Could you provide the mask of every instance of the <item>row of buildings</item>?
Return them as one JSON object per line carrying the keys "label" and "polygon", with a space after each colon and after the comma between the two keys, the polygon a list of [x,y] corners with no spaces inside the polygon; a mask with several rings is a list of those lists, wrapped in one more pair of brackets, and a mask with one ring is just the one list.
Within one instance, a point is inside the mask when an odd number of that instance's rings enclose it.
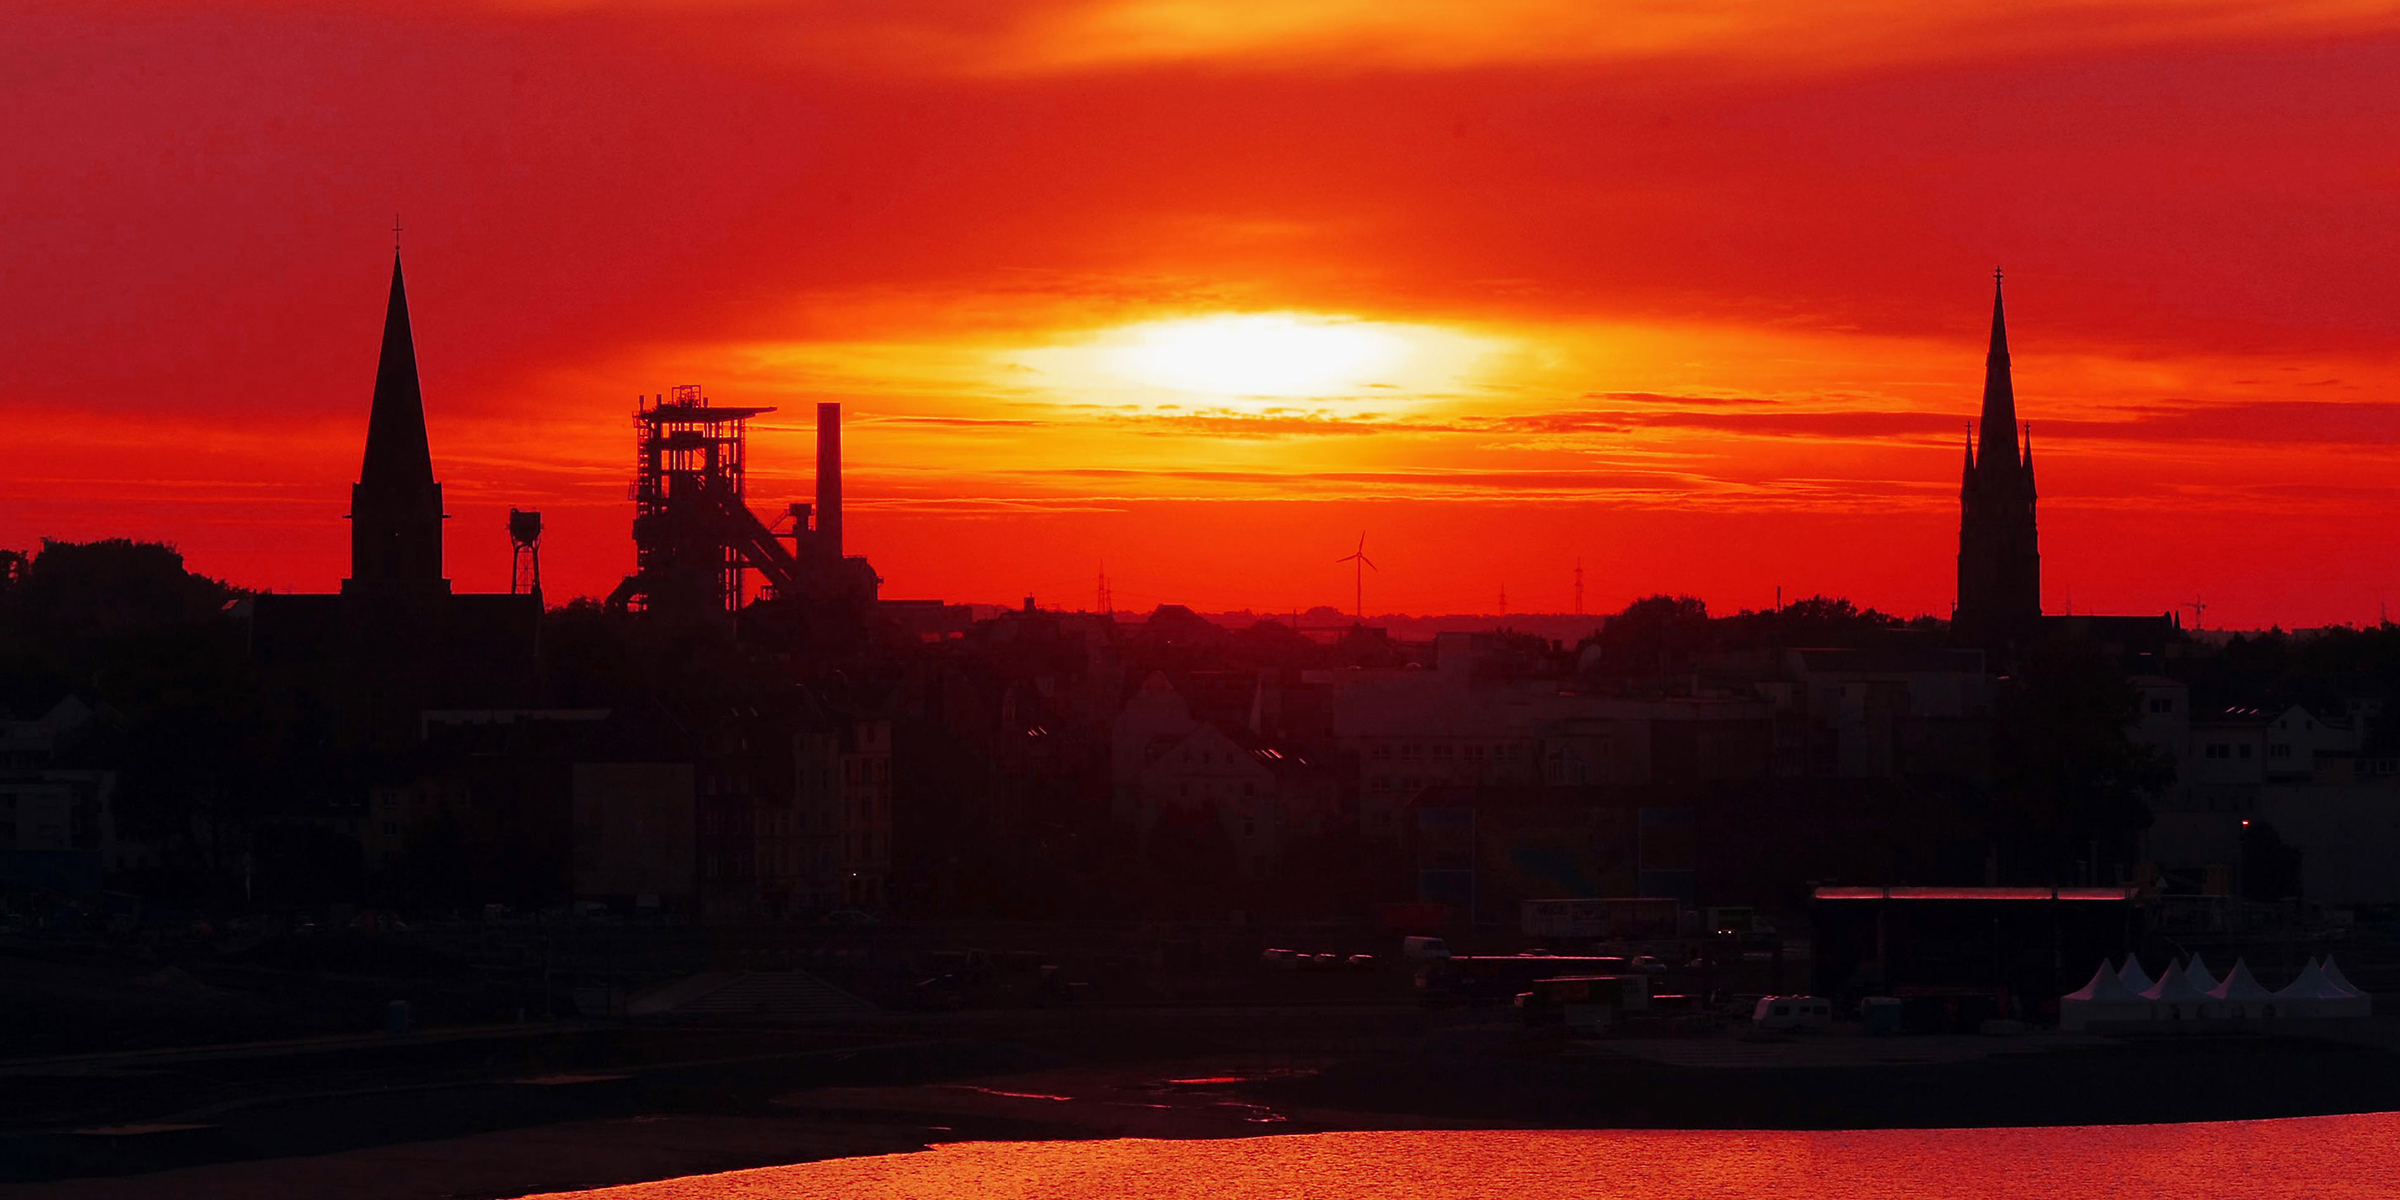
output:
{"label": "row of buildings", "polygon": [[2141,697],[2141,715],[2133,736],[2174,768],[2174,780],[2155,797],[2147,845],[2152,862],[2219,890],[2234,886],[2249,854],[2244,834],[2270,829],[2276,841],[2298,852],[2300,894],[2339,904],[2400,904],[2400,755],[2400,723],[2389,718],[2385,697],[2347,697],[2334,712],[2295,704],[2270,709],[2241,705],[2195,712],[2189,684],[2165,675],[2145,674],[2133,679]]}
{"label": "row of buildings", "polygon": [[[184,840],[248,879],[275,864],[354,856],[367,885],[418,902],[586,903],[720,920],[784,919],[846,908],[990,909],[1046,893],[1130,894],[1200,847],[1230,903],[1290,894],[1330,864],[1363,868],[1342,904],[1405,901],[1484,919],[1531,898],[1624,894],[1739,903],[1844,871],[1924,878],[2003,869],[1980,830],[1943,821],[1991,802],[2002,690],[2045,639],[2101,643],[2132,675],[2142,706],[2128,734],[2169,768],[2139,851],[2087,855],[2079,883],[2126,878],[2143,860],[2206,885],[2241,868],[2246,822],[2269,824],[2301,850],[2309,894],[2337,901],[2397,900],[2386,864],[2400,847],[2393,730],[2373,697],[2328,710],[2195,712],[2173,661],[2194,647],[2170,618],[2043,617],[2030,436],[2017,421],[2001,302],[1996,291],[1979,443],[1970,441],[1962,489],[1958,608],[1949,627],[1876,628],[1839,646],[1759,642],[1658,663],[1635,679],[1609,669],[1599,640],[1577,646],[1506,632],[1448,632],[1410,643],[1373,628],[1223,627],[1173,605],[1142,618],[880,599],[873,570],[841,544],[839,412],[820,406],[819,497],[768,524],[747,507],[742,422],[766,410],[715,408],[693,388],[640,406],[639,567],[606,610],[544,610],[537,594],[454,595],[442,570],[442,520],[398,259],[353,513],[353,572],[338,595],[254,597],[232,609],[259,677],[355,752],[320,764],[252,828],[119,831],[114,772],[72,749],[112,715],[75,700],[0,727],[0,853],[11,884],[66,889],[157,866]],[[681,628],[740,632],[741,669],[578,689],[558,682],[575,622],[586,636],[671,642]]]}

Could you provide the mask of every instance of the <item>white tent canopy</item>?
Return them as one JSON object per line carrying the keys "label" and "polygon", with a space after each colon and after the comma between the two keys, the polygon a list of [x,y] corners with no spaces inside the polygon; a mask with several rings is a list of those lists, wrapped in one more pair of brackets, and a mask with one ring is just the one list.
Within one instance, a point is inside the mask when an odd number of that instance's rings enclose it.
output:
{"label": "white tent canopy", "polygon": [[2241,1018],[2267,1015],[2265,1009],[2275,1003],[2275,994],[2258,982],[2247,967],[2246,960],[2238,959],[2223,981],[2208,993],[2219,1002],[2219,1015]]}
{"label": "white tent canopy", "polygon": [[[2330,959],[2311,961],[2281,990],[2268,990],[2251,971],[2245,959],[2237,958],[2221,982],[2213,977],[2197,955],[2184,962],[2170,961],[2154,983],[2145,977],[2139,961],[2131,958],[2115,969],[2104,959],[2083,987],[2059,999],[2060,1028],[2079,1031],[2097,1027],[2205,1029],[2226,1021],[2361,1017],[2371,1013],[2371,998],[2349,983]],[[2147,986],[2130,986],[2137,979]]]}
{"label": "white tent canopy", "polygon": [[2119,973],[2121,981],[2127,989],[2138,995],[2149,991],[2154,985],[2154,981],[2145,973],[2137,956],[2129,955]]}
{"label": "white tent canopy", "polygon": [[2313,959],[2296,979],[2278,997],[2289,996],[2297,1003],[2293,1006],[2302,1014],[2326,1017],[2354,1017],[2371,1015],[2371,1000],[2338,976],[2329,957],[2321,963]]}
{"label": "white tent canopy", "polygon": [[2285,1007],[2285,1015],[2298,1017],[2338,1016],[2339,1002],[2345,999],[2326,978],[2317,960],[2311,959],[2299,974],[2276,994],[2277,1002]]}
{"label": "white tent canopy", "polygon": [[2211,1015],[2212,998],[2194,986],[2187,977],[2181,965],[2171,963],[2151,989],[2143,994],[2146,999],[2166,1008],[2159,1016],[2171,1019],[2190,1019]]}
{"label": "white tent canopy", "polygon": [[2144,998],[2127,987],[2104,959],[2089,982],[2076,992],[2070,993],[2061,999],[2095,1003],[2115,1003],[2134,1004],[2145,1003]]}
{"label": "white tent canopy", "polygon": [[2071,1031],[2086,1029],[2096,1021],[2144,1021],[2150,1018],[2151,1003],[2126,986],[2106,960],[2102,959],[2090,981],[2082,988],[2060,999],[2060,1028]]}
{"label": "white tent canopy", "polygon": [[2364,992],[2351,983],[2342,973],[2332,957],[2328,954],[2323,961],[2323,970],[2328,980],[2340,989],[2353,995],[2364,996]]}

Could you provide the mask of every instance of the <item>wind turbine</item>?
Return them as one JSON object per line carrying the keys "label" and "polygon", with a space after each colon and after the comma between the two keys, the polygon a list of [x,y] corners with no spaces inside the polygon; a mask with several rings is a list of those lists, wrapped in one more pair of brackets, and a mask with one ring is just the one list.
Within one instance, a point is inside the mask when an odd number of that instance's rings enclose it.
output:
{"label": "wind turbine", "polygon": [[1335,560],[1337,564],[1344,562],[1354,563],[1354,621],[1363,626],[1363,569],[1378,569],[1363,553],[1364,535],[1363,530],[1356,551],[1351,555]]}

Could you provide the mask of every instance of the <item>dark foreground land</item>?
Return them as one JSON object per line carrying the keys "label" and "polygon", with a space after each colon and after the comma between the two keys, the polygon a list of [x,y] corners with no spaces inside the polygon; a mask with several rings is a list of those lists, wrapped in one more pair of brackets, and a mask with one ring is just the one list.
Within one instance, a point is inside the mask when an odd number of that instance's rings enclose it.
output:
{"label": "dark foreground land", "polygon": [[780,1028],[565,1023],[37,1059],[0,1063],[0,1196],[501,1197],[840,1156],[901,1152],[958,1140],[1240,1136],[1350,1129],[1529,1127],[1841,1128],[2130,1123],[2259,1118],[2400,1109],[2400,1020],[2379,1018],[2290,1033],[2111,1039],[2055,1034],[1870,1039],[1849,1032],[1769,1041],[1731,1033],[1679,1038],[1576,1040],[1531,1034],[1496,1012],[1437,1011],[1402,1004],[1324,1004],[1277,1007],[1157,1006],[921,1015]]}

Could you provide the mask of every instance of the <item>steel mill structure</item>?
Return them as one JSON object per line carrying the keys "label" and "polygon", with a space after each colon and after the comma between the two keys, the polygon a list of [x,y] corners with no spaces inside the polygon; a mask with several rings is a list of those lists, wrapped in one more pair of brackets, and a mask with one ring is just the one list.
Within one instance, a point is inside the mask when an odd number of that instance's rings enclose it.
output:
{"label": "steel mill structure", "polygon": [[681,385],[666,395],[639,397],[636,412],[636,477],[632,487],[636,568],[609,597],[611,607],[641,611],[737,613],[748,601],[748,573],[757,572],[764,587],[760,598],[858,610],[872,605],[881,582],[865,559],[842,554],[840,404],[818,404],[816,504],[792,503],[772,526],[748,507],[746,430],[751,418],[775,411],[772,407],[713,406],[699,385]]}

